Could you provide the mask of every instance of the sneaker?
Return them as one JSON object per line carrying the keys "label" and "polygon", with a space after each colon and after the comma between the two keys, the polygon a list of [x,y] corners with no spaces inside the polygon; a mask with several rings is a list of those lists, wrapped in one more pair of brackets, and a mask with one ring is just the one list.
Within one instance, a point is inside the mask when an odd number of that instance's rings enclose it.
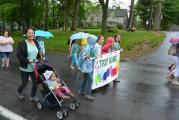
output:
{"label": "sneaker", "polygon": [[85,92],[81,92],[79,89],[78,95],[85,95],[86,93]]}
{"label": "sneaker", "polygon": [[115,79],[115,80],[112,81],[114,82],[120,82],[120,80],[119,79]]}
{"label": "sneaker", "polygon": [[78,66],[77,65],[77,70],[80,71],[82,69]]}
{"label": "sneaker", "polygon": [[179,82],[176,80],[174,80],[170,83],[173,85],[179,86]]}
{"label": "sneaker", "polygon": [[30,95],[30,101],[33,101],[38,102],[40,99],[37,97],[31,97]]}
{"label": "sneaker", "polygon": [[169,83],[173,81],[173,79],[172,79],[170,74],[168,74],[166,78],[167,78]]}
{"label": "sneaker", "polygon": [[65,100],[70,99],[70,97],[68,96],[63,96],[62,99]]}
{"label": "sneaker", "polygon": [[93,101],[95,98],[93,96],[89,95],[85,95],[85,99],[87,99]]}
{"label": "sneaker", "polygon": [[72,66],[71,64],[71,69],[76,69]]}
{"label": "sneaker", "polygon": [[7,69],[5,68],[7,67],[3,66],[0,68],[4,71]]}
{"label": "sneaker", "polygon": [[21,100],[25,98],[23,94],[18,92],[17,90],[16,93],[17,97]]}

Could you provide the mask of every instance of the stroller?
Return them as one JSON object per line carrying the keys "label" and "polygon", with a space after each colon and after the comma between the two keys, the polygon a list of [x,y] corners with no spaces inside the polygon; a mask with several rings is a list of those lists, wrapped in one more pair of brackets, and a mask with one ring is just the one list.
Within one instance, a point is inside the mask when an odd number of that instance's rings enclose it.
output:
{"label": "stroller", "polygon": [[[40,62],[36,62],[36,64],[34,68],[34,71],[36,75],[37,81],[38,84],[42,84],[43,91],[42,89],[41,92],[41,93],[43,97],[43,99],[38,102],[37,105],[38,109],[40,109],[40,110],[44,108],[45,107],[54,108],[58,108],[58,110],[56,114],[58,119],[62,120],[65,116],[66,118],[68,114],[68,109],[73,110],[77,109],[80,105],[80,104],[77,100],[76,98],[71,96],[69,100],[70,101],[68,106],[70,107],[65,107],[63,103],[65,102],[65,101],[54,93],[53,90],[50,89],[48,85],[45,81],[46,81],[45,76],[42,74],[47,70],[54,71],[56,73],[53,67],[45,63]],[[64,81],[63,81],[60,79],[63,86],[67,87],[67,86]],[[58,77],[59,79],[59,76]]]}

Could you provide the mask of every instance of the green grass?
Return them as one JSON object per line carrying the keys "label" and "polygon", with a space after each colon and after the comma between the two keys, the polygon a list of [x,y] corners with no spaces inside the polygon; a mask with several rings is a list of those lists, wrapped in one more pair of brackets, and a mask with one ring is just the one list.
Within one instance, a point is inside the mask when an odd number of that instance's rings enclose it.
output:
{"label": "green grass", "polygon": [[[127,32],[123,30],[119,30],[119,32],[109,32],[105,34],[105,38],[108,36],[113,36],[118,33],[120,33],[122,38],[122,42],[121,45],[125,52],[126,55],[128,52],[132,52],[134,51],[134,47],[138,45],[141,45],[144,41],[148,41],[149,42],[151,47],[154,48],[158,47],[162,41],[164,37],[164,34],[157,32],[145,31]],[[49,30],[53,33],[54,37],[49,40],[44,40],[45,42],[46,51],[55,51],[66,52],[68,51],[68,47],[67,42],[68,39],[72,33],[71,31]],[[15,46],[16,48],[17,44],[21,39],[22,34],[19,32],[15,32],[12,36],[15,41]],[[80,29],[77,31],[85,31],[89,33],[95,34],[96,35],[100,35],[100,29]]]}

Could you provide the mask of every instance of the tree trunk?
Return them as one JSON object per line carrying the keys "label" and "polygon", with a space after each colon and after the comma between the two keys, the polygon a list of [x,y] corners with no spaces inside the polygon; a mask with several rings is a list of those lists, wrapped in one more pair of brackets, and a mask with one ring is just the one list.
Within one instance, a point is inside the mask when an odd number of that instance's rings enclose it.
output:
{"label": "tree trunk", "polygon": [[5,28],[5,14],[6,13],[2,12],[2,25],[3,23],[2,27],[3,31]]}
{"label": "tree trunk", "polygon": [[47,31],[48,31],[48,0],[45,0],[45,23],[44,30]]}
{"label": "tree trunk", "polygon": [[54,0],[52,0],[53,9],[52,10],[52,18],[53,24],[53,28],[55,28],[55,5]]}
{"label": "tree trunk", "polygon": [[161,13],[162,5],[162,1],[158,1],[158,2],[155,13],[154,20],[154,24],[153,28],[155,31],[159,31],[160,30],[161,18]]}
{"label": "tree trunk", "polygon": [[134,12],[134,0],[131,0],[130,13],[128,22],[127,26],[127,30],[130,30],[133,24],[133,20]]}
{"label": "tree trunk", "polygon": [[10,30],[13,35],[14,29],[13,20],[12,22],[11,20],[10,25]]}
{"label": "tree trunk", "polygon": [[22,32],[24,35],[26,27],[25,16],[25,7],[24,0],[19,0],[20,4],[20,11],[19,11],[22,18]]}
{"label": "tree trunk", "polygon": [[58,26],[59,22],[58,21],[60,13],[61,7],[59,5],[58,9],[55,20],[55,27],[58,28],[59,24]]}
{"label": "tree trunk", "polygon": [[77,29],[77,21],[79,9],[81,0],[75,0],[75,6],[74,10],[72,23],[71,30],[74,31]]}
{"label": "tree trunk", "polygon": [[153,0],[151,0],[150,11],[149,26],[148,27],[149,30],[152,30],[153,18]]}
{"label": "tree trunk", "polygon": [[99,0],[100,4],[102,8],[103,15],[102,16],[102,27],[101,32],[103,35],[106,31],[107,33],[107,18],[108,10],[109,0],[106,0],[106,2],[103,0]]}
{"label": "tree trunk", "polygon": [[66,29],[67,17],[65,10],[64,13],[64,21],[63,30],[66,31]]}

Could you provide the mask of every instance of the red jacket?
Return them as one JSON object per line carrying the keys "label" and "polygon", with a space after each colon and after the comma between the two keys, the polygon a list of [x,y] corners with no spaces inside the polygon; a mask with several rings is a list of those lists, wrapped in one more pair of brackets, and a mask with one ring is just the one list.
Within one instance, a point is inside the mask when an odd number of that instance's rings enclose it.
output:
{"label": "red jacket", "polygon": [[102,54],[111,52],[111,49],[110,49],[114,42],[114,38],[112,37],[108,37],[106,43],[102,48],[102,50],[101,48]]}

